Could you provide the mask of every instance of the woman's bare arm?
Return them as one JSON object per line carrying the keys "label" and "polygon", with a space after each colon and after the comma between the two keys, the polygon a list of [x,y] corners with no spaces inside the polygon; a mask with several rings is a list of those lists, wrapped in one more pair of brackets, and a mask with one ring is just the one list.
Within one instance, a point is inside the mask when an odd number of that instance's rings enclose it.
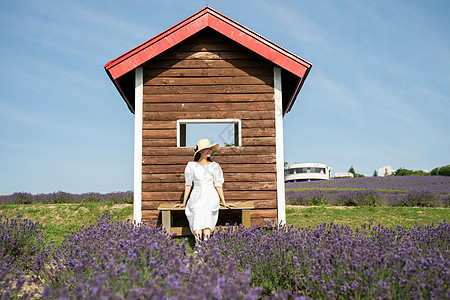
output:
{"label": "woman's bare arm", "polygon": [[236,205],[234,204],[227,204],[225,201],[224,192],[223,194],[223,189],[220,185],[219,187],[215,187],[218,193],[224,207],[236,207]]}
{"label": "woman's bare arm", "polygon": [[183,202],[182,204],[179,203],[174,205],[174,207],[185,207],[188,199],[188,197],[192,187],[191,185],[185,185],[184,197]]}

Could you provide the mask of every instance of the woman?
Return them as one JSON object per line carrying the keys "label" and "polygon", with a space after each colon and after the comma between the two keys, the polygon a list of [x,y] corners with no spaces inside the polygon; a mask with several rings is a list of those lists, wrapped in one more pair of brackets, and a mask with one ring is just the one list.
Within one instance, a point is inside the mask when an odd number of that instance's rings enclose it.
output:
{"label": "woman", "polygon": [[[194,156],[194,161],[189,161],[185,168],[185,186],[184,199],[182,204],[177,204],[173,207],[186,207],[185,212],[191,231],[194,235],[197,243],[202,240],[208,240],[217,223],[220,204],[220,199],[224,207],[237,207],[233,204],[226,204],[222,187],[224,181],[222,169],[218,163],[211,160],[211,155],[219,149],[219,144],[212,145],[208,139],[201,139],[196,144]],[[194,187],[190,196],[192,185],[194,181]]]}

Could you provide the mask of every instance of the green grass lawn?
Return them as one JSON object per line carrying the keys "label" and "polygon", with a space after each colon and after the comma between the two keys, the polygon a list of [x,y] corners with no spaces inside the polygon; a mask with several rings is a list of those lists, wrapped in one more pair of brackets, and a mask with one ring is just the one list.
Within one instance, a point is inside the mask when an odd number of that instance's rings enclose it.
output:
{"label": "green grass lawn", "polygon": [[30,204],[8,205],[0,205],[0,213],[10,218],[19,215],[39,223],[47,227],[44,231],[50,239],[60,243],[64,236],[74,230],[80,229],[82,225],[88,226],[91,221],[95,223],[97,218],[101,217],[105,213],[109,213],[114,216],[118,216],[118,219],[122,221],[133,218],[133,204],[116,204],[106,202],[104,203],[61,204]]}
{"label": "green grass lawn", "polygon": [[[416,221],[421,225],[437,224],[445,219],[450,220],[450,208],[394,207],[344,207],[322,206],[286,206],[287,224],[293,224],[297,227],[314,227],[319,224],[332,222],[341,225],[348,225],[354,229],[372,220],[375,225],[381,224],[387,227],[397,226],[410,227],[414,226]],[[65,234],[69,234],[73,230],[77,230],[83,225],[88,225],[93,222],[104,213],[109,213],[114,216],[118,216],[118,220],[125,221],[133,218],[133,204],[95,203],[84,203],[82,204],[37,204],[15,205],[0,205],[0,213],[10,218],[20,215],[48,227],[44,230],[50,240],[61,242]]]}
{"label": "green grass lawn", "polygon": [[395,227],[400,225],[406,228],[414,227],[416,220],[419,225],[426,225],[437,224],[445,219],[449,220],[450,216],[450,208],[407,207],[387,207],[355,206],[351,207],[317,206],[292,206],[288,205],[286,209],[286,214],[287,224],[293,224],[297,227],[314,227],[321,223],[328,223],[332,222],[341,225],[347,225],[355,229],[364,223],[368,223],[371,220],[376,225],[380,224],[386,227]]}

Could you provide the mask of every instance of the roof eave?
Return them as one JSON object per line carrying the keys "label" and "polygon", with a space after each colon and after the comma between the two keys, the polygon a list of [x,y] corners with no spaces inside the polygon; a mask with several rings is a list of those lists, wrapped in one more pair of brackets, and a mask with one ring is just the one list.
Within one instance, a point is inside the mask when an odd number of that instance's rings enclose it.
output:
{"label": "roof eave", "polygon": [[311,66],[307,71],[303,77],[299,78],[299,80],[289,101],[283,113],[283,116],[290,111],[306,79],[312,67],[312,64]]}

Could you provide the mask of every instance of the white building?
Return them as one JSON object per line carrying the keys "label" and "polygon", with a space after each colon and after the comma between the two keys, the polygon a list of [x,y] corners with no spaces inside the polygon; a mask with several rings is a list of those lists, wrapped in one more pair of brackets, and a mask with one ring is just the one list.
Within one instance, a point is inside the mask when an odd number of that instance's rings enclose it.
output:
{"label": "white building", "polygon": [[338,173],[335,173],[334,179],[335,178],[352,178],[354,177],[353,173],[347,172],[342,172]]}
{"label": "white building", "polygon": [[284,172],[285,176],[285,182],[309,181],[312,180],[327,180],[331,178],[331,172],[332,168],[326,164],[320,163],[294,163],[296,164],[287,165]]}
{"label": "white building", "polygon": [[384,166],[378,169],[377,172],[378,177],[383,177],[392,175],[395,171],[390,165],[386,165],[388,166]]}

